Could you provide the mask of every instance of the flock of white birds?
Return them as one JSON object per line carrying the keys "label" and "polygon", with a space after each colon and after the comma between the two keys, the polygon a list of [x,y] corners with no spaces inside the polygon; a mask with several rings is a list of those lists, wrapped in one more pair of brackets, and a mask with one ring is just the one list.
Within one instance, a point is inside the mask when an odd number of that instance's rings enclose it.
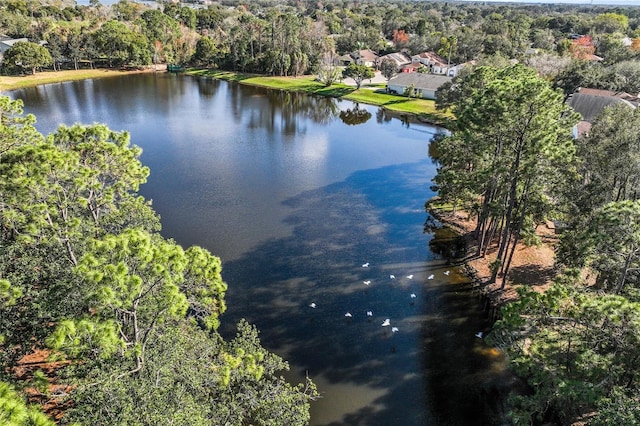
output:
{"label": "flock of white birds", "polygon": [[[390,318],[386,318],[381,324],[382,327],[391,327],[392,333],[397,333],[399,330],[399,328],[391,325],[391,321]],[[370,268],[370,262],[366,262],[361,265],[362,268]],[[372,280],[368,279],[362,282],[368,287],[372,282]],[[313,302],[308,305],[308,306],[313,309],[317,308],[317,304]],[[366,317],[373,317],[373,312],[369,310],[370,311],[366,311]],[[411,280],[414,278],[414,274],[410,274],[405,276],[406,279]],[[347,318],[351,318],[354,316],[349,312],[347,312],[343,315]],[[410,293],[409,297],[414,300],[418,296],[414,293]],[[390,274],[389,277],[390,280],[396,280],[396,276],[394,274]],[[428,276],[429,281],[435,278],[434,273]],[[444,275],[448,276],[451,272],[448,270],[444,271]]]}

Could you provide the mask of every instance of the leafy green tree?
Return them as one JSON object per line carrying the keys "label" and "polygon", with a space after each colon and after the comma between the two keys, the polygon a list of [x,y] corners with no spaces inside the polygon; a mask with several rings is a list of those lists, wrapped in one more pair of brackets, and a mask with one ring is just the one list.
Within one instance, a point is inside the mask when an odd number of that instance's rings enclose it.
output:
{"label": "leafy green tree", "polygon": [[131,2],[127,0],[120,0],[111,6],[111,11],[117,20],[125,22],[128,21],[132,21],[138,17],[142,13],[141,9],[141,5],[135,2]]}
{"label": "leafy green tree", "polygon": [[150,42],[150,50],[154,52],[153,59],[154,63],[166,62],[170,63],[174,62],[177,41],[181,34],[178,21],[158,10],[153,9],[143,12],[140,18],[142,32]]}
{"label": "leafy green tree", "polygon": [[611,12],[606,12],[608,13],[603,13],[596,16],[593,21],[594,26],[594,30],[599,33],[624,33],[627,29],[629,25],[629,20],[628,16],[619,13]]}
{"label": "leafy green tree", "polygon": [[435,179],[438,184],[449,189],[444,193],[453,196],[453,187],[469,198],[466,207],[479,216],[476,231],[478,241],[478,254],[484,254],[491,241],[497,238],[498,249],[491,280],[502,274],[504,286],[515,248],[522,237],[533,237],[533,224],[543,219],[544,212],[553,209],[549,195],[560,182],[575,177],[574,148],[571,136],[571,128],[577,121],[577,116],[569,111],[560,92],[554,90],[532,69],[517,65],[501,69],[479,67],[450,86],[450,93],[442,97],[448,101],[439,103],[440,107],[450,106],[456,117],[452,135],[434,140],[440,166]]}
{"label": "leafy green tree", "polygon": [[640,61],[636,60],[626,60],[617,63],[612,66],[612,75],[608,78],[616,82],[614,89],[618,91],[622,91],[634,94],[640,93]]}
{"label": "leafy green tree", "polygon": [[222,23],[226,15],[220,6],[215,6],[215,5],[207,8],[197,9],[196,12],[196,28],[202,31],[209,31],[214,30],[219,27]]}
{"label": "leafy green tree", "polygon": [[36,407],[28,406],[20,395],[7,383],[0,382],[0,423],[7,426],[53,426],[56,424]]}
{"label": "leafy green tree", "polygon": [[640,139],[636,130],[640,122],[640,111],[622,103],[605,108],[601,114],[595,120],[588,134],[577,141],[578,153],[581,160],[583,179],[579,186],[579,190],[583,195],[577,193],[573,195],[575,204],[581,209],[579,214],[583,216],[609,202],[636,199],[640,193]]}
{"label": "leafy green tree", "polygon": [[85,251],[88,239],[106,233],[117,233],[126,227],[143,226],[151,231],[159,229],[158,218],[145,200],[133,193],[146,178],[148,171],[138,160],[140,149],[128,147],[128,134],[109,131],[104,125],[62,127],[45,140],[32,128],[33,116],[14,116],[20,112],[20,102],[0,98],[0,104],[8,104],[4,114],[6,142],[18,141],[8,145],[0,163],[0,172],[4,177],[0,182],[0,215],[2,246],[0,253],[0,277],[8,280],[24,295],[20,303],[0,310],[0,321],[8,327],[0,333],[6,335],[7,347],[0,354],[14,360],[32,348],[34,339],[41,341],[50,331],[49,321],[54,322],[62,317],[80,313],[79,298],[67,296],[79,291],[77,278],[72,275],[71,268]]}
{"label": "leafy green tree", "polygon": [[[280,13],[275,11],[268,14],[267,21],[269,26],[270,40],[269,52],[266,55],[266,70],[270,73],[276,75],[301,75],[306,71],[310,63],[311,51],[309,41],[303,36],[304,32],[309,30],[311,23],[309,19],[302,19],[291,13]],[[324,52],[317,52],[321,55]]]}
{"label": "leafy green tree", "polygon": [[598,37],[595,54],[604,58],[604,63],[606,66],[610,66],[619,62],[630,59],[633,55],[631,50],[623,44],[622,37],[618,34],[605,34]]}
{"label": "leafy green tree", "polygon": [[365,79],[372,79],[375,75],[373,70],[369,67],[365,65],[358,65],[354,63],[350,63],[343,71],[343,78],[352,78],[355,82],[358,90]]}
{"label": "leafy green tree", "polygon": [[451,63],[451,58],[457,49],[457,45],[458,41],[456,35],[452,35],[445,37],[441,37],[440,43],[440,47],[437,53],[443,57],[447,59],[448,64]]}
{"label": "leafy green tree", "polygon": [[140,372],[145,364],[146,347],[155,338],[158,325],[171,319],[185,318],[188,308],[191,316],[208,329],[216,329],[219,323],[218,316],[226,309],[222,299],[227,288],[220,275],[221,268],[220,261],[201,248],[191,248],[185,252],[181,247],[156,235],[151,235],[139,229],[128,229],[118,235],[110,235],[92,243],[87,253],[79,262],[77,270],[85,286],[84,295],[87,311],[86,317],[61,322],[49,341],[57,349],[63,348],[74,356],[98,350],[101,357],[109,357],[120,351],[131,364],[128,374]]}
{"label": "leafy green tree", "polygon": [[[0,185],[5,195],[5,207],[3,213],[4,227],[22,238],[34,241],[49,239],[57,241],[66,251],[70,264],[77,264],[77,253],[84,240],[81,235],[99,235],[112,224],[102,221],[116,210],[120,203],[131,205],[130,195],[148,177],[148,171],[137,159],[141,152],[137,147],[129,147],[129,134],[113,132],[103,125],[83,126],[76,125],[69,128],[62,126],[53,134],[48,137],[47,143],[23,146],[6,154],[4,160],[0,165],[0,171],[8,176]],[[135,224],[139,221],[135,214],[127,223]],[[142,210],[140,216],[148,220],[150,214]]]}
{"label": "leafy green tree", "polygon": [[178,4],[173,3],[169,3],[164,5],[163,13],[178,21],[180,23],[191,30],[195,30],[197,21],[196,10],[190,7],[183,7]]}
{"label": "leafy green tree", "polygon": [[67,37],[67,42],[64,51],[65,55],[74,62],[74,69],[78,70],[79,61],[84,60],[89,60],[95,58],[95,45],[92,37],[86,34],[82,34],[76,31],[71,31]]}
{"label": "leafy green tree", "polygon": [[466,26],[465,26],[458,29],[455,34],[457,39],[456,48],[452,53],[451,60],[457,63],[463,63],[468,61],[477,59],[483,51],[483,36],[480,32]]}
{"label": "leafy green tree", "polygon": [[536,29],[532,30],[532,36],[531,36],[533,48],[542,49],[550,53],[555,50],[555,37],[552,31],[548,27],[543,29]]}
{"label": "leafy green tree", "polygon": [[588,265],[598,273],[598,283],[604,288],[608,288],[611,293],[622,294],[627,293],[626,287],[630,285],[637,289],[640,285],[640,201],[631,201],[627,200],[608,204],[593,215],[586,233],[587,243],[591,245],[591,254],[587,260]]}
{"label": "leafy green tree", "polygon": [[[162,324],[158,329],[158,338],[149,343],[146,351],[147,359],[144,370],[135,375],[121,375],[115,380],[112,373],[101,370],[99,364],[90,369],[74,395],[74,405],[64,418],[91,423],[134,424],[146,425],[172,423],[183,425],[284,425],[307,425],[309,420],[309,403],[319,395],[310,381],[293,387],[279,373],[289,369],[288,364],[261,346],[256,329],[243,321],[238,326],[238,334],[232,341],[226,342],[216,335],[211,335],[194,325],[183,322]],[[100,387],[91,385],[100,382]]]}
{"label": "leafy green tree", "polygon": [[98,52],[106,57],[110,67],[114,66],[131,65],[147,65],[151,63],[151,57],[149,47],[149,42],[145,35],[131,30],[123,23],[115,20],[111,20],[106,22],[97,30],[93,34],[93,41]]}
{"label": "leafy green tree", "polygon": [[0,161],[5,153],[15,148],[26,145],[32,145],[42,141],[43,139],[42,135],[38,132],[34,126],[36,119],[33,114],[24,115],[23,105],[23,101],[19,99],[13,100],[6,96],[0,96]]}
{"label": "leafy green tree", "polygon": [[[606,204],[637,199],[640,188],[639,172],[640,141],[636,130],[640,122],[640,112],[624,104],[617,104],[606,108],[596,119],[588,133],[576,141],[579,170],[582,176],[581,180],[568,185],[558,193],[558,198],[563,200],[567,229],[562,233],[558,250],[558,260],[561,264],[572,267],[582,267],[594,259],[591,251],[596,241],[586,235],[593,230],[594,217]],[[607,283],[615,288],[617,272],[613,275],[601,274],[601,284]],[[602,262],[612,260],[608,257],[602,259]]]}
{"label": "leafy green tree", "polygon": [[53,31],[49,33],[47,40],[46,48],[49,52],[51,56],[54,71],[59,70],[59,65],[63,59],[66,42],[65,38],[61,32]]}
{"label": "leafy green tree", "polygon": [[387,79],[387,81],[397,74],[398,68],[396,63],[393,59],[386,58],[381,61],[379,66],[381,74]]}
{"label": "leafy green tree", "polygon": [[554,80],[554,86],[562,89],[567,96],[575,92],[579,87],[602,88],[602,83],[605,79],[605,71],[601,64],[592,61],[578,60],[573,60]]}
{"label": "leafy green tree", "polygon": [[29,71],[34,75],[37,69],[49,66],[54,62],[51,55],[47,49],[37,43],[25,42],[17,42],[6,51],[2,63],[4,68],[11,71],[22,70],[22,72]]}
{"label": "leafy green tree", "polygon": [[[72,408],[62,423],[81,422],[119,424],[224,424],[304,425],[309,421],[309,402],[318,395],[311,380],[294,387],[278,374],[289,365],[260,346],[255,328],[241,322],[238,337],[226,343],[216,331],[223,310],[226,285],[221,278],[221,260],[198,246],[185,249],[157,234],[157,216],[135,192],[149,172],[138,162],[139,149],[130,146],[127,132],[112,132],[103,125],[61,127],[45,138],[33,129],[34,116],[23,116],[21,102],[0,96],[0,130],[2,145],[0,192],[0,349],[1,375],[5,378],[22,355],[47,342],[59,358],[65,352],[73,361],[62,373],[66,382],[73,383]],[[0,386],[0,416],[3,424],[50,424],[23,408],[15,395]]]}
{"label": "leafy green tree", "polygon": [[210,37],[205,36],[197,40],[196,47],[194,54],[191,59],[191,62],[203,66],[211,66],[215,65],[218,58],[219,52],[215,43]]}
{"label": "leafy green tree", "polygon": [[[531,385],[532,393],[512,397],[512,416],[515,424],[528,424],[540,422],[555,416],[561,424],[570,424],[582,416],[602,410],[595,424],[608,424],[615,419],[638,419],[637,408],[638,387],[636,371],[640,367],[636,343],[640,337],[640,305],[618,295],[603,295],[585,289],[576,272],[563,277],[543,294],[530,290],[521,290],[518,301],[504,306],[501,319],[487,339],[507,351],[512,367]],[[614,407],[619,413],[614,417],[608,417]],[[623,422],[618,424],[635,424]]]}

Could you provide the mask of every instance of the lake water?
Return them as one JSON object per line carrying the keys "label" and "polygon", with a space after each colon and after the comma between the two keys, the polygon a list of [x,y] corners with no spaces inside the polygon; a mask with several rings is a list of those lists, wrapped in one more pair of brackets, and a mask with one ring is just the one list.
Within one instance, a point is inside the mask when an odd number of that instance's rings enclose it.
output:
{"label": "lake water", "polygon": [[[436,167],[428,156],[428,142],[437,129],[392,118],[377,108],[331,99],[310,97],[216,81],[162,73],[117,77],[55,84],[14,91],[10,95],[25,101],[25,110],[38,116],[38,129],[47,134],[61,124],[104,122],[112,129],[130,131],[132,142],[143,148],[142,162],[151,168],[151,177],[141,190],[161,216],[164,234],[186,247],[197,243],[223,259],[223,276],[229,287],[221,332],[230,337],[238,320],[244,317],[258,326],[264,346],[287,359],[292,366],[288,379],[299,382],[307,373],[318,385],[322,398],[312,404],[312,425],[504,425],[505,394],[513,382],[500,353],[473,335],[480,330],[487,331],[488,323],[465,277],[429,249],[434,234],[425,231],[424,202],[435,194],[429,188]],[[392,327],[380,326],[388,318]]]}

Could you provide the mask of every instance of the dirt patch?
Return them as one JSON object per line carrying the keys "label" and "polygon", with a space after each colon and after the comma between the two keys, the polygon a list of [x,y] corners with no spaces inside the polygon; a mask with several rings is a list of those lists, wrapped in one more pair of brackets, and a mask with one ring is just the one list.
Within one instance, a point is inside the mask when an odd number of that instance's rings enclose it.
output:
{"label": "dirt patch", "polygon": [[484,257],[475,256],[477,249],[477,243],[473,234],[477,224],[476,219],[463,212],[459,211],[455,214],[435,208],[429,208],[429,212],[440,222],[464,237],[467,245],[467,255],[460,260],[480,291],[486,296],[491,307],[498,308],[503,304],[517,298],[517,288],[521,286],[527,286],[537,291],[544,291],[551,283],[557,272],[555,265],[555,247],[558,241],[552,223],[538,225],[536,232],[542,242],[539,246],[525,246],[522,242],[518,244],[511,263],[510,271],[503,287],[503,276],[498,276],[497,282],[488,284],[491,276],[490,263],[495,260],[497,252],[497,242],[493,242]]}
{"label": "dirt patch", "polygon": [[[16,378],[26,384],[25,392],[30,404],[36,404],[41,406],[44,413],[52,419],[58,421],[62,418],[64,411],[70,407],[71,401],[64,398],[72,389],[70,385],[58,383],[57,373],[59,369],[69,364],[69,361],[49,361],[51,352],[43,349],[36,349],[31,353],[26,355],[20,359],[16,367],[13,368],[13,372]],[[40,386],[36,385],[35,375],[37,371],[42,372],[47,383],[42,383]],[[42,390],[42,384],[46,388]]]}

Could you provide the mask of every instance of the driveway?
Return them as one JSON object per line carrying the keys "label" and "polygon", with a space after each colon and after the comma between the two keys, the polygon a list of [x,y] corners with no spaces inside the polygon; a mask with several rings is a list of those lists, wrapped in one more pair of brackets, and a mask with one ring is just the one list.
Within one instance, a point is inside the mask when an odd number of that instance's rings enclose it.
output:
{"label": "driveway", "polygon": [[[375,84],[382,83],[386,84],[387,82],[386,77],[382,76],[380,71],[375,71],[375,75],[374,78],[365,80],[362,83],[361,89],[362,88],[366,88],[365,85],[368,84]],[[343,83],[350,86],[357,86],[355,82],[352,78],[346,78],[342,80]]]}

